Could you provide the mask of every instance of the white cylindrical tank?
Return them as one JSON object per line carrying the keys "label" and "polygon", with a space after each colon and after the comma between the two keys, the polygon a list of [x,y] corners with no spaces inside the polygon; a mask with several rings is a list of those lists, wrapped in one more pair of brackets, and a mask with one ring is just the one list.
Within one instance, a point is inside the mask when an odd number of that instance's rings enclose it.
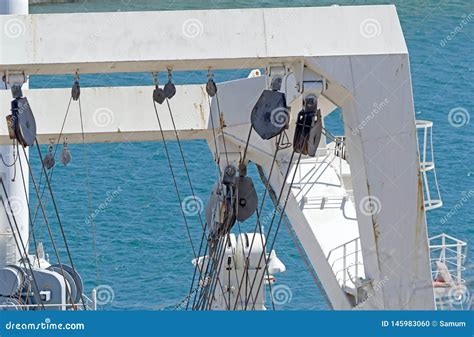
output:
{"label": "white cylindrical tank", "polygon": [[[14,161],[13,155],[16,151],[12,145],[0,146],[0,151],[3,161],[0,160],[0,174],[4,182],[13,212],[8,206],[8,202],[4,199],[13,227],[15,228],[11,214],[12,212],[15,217],[19,230],[19,234],[27,247],[28,245],[29,233],[27,200],[21,174],[19,162],[17,159],[15,165],[9,167],[2,162],[11,165]],[[6,214],[2,203],[0,203],[0,268],[8,264],[17,263],[21,255],[16,246],[14,237]],[[2,0],[0,3],[0,15],[11,14],[28,14],[28,0]],[[24,171],[26,190],[28,192],[28,188],[29,176],[26,162],[21,147],[19,150]],[[1,110],[5,112],[9,110],[9,102],[2,102]],[[2,116],[0,123],[6,123],[5,116]],[[0,185],[0,195],[4,196],[3,189]],[[5,85],[0,85],[1,90],[5,89]],[[27,88],[27,84],[23,84],[23,89]],[[26,152],[28,156],[28,148]],[[2,52],[8,52],[8,50]]]}

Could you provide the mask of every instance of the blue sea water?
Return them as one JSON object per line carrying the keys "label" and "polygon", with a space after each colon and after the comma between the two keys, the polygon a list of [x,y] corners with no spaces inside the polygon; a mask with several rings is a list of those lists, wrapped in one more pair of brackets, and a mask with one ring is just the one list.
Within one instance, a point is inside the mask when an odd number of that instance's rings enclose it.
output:
{"label": "blue sea water", "polygon": [[[114,143],[88,145],[88,156],[93,210],[102,209],[94,219],[97,230],[97,250],[100,274],[99,284],[110,285],[114,291],[114,300],[103,309],[157,309],[171,307],[187,295],[193,271],[191,263],[192,256],[174,189],[172,185],[162,143]],[[466,276],[471,290],[474,277],[472,266],[474,223],[472,213],[474,198],[470,198],[458,207],[464,195],[474,190],[473,122],[455,128],[448,122],[448,114],[453,109],[461,107],[468,112],[468,117],[474,113],[473,92],[474,22],[461,23],[474,13],[474,2],[467,1],[395,1],[409,50],[417,119],[434,120],[434,146],[438,177],[444,206],[428,213],[430,236],[444,232],[471,242],[468,255]],[[69,145],[74,160],[66,167],[56,165],[53,181],[53,187],[75,263],[84,280],[88,292],[96,285],[96,273],[91,226],[87,221],[88,201],[84,170],[82,145]],[[373,4],[389,3],[385,1],[200,1],[113,1],[81,0],[72,4],[30,6],[31,13],[92,11],[163,10],[183,9],[306,6]],[[287,272],[277,276],[279,284],[288,285],[292,291],[291,301],[278,308],[285,309],[326,309],[327,306],[286,230],[282,229],[276,243],[277,254],[287,267]],[[206,143],[202,141],[186,141],[183,145],[194,187],[198,196],[205,201],[215,180],[215,165]],[[111,75],[82,75],[81,86],[108,86],[151,85],[150,74],[115,74]],[[73,78],[67,76],[39,76],[31,78],[30,88],[69,87]],[[202,83],[206,80],[205,72],[177,73],[175,79],[177,83]],[[185,182],[185,176],[176,143],[170,142],[173,164],[178,173],[178,180]],[[216,72],[216,80],[221,81],[244,77],[248,74],[247,70]],[[192,236],[199,242],[200,234],[198,217],[190,217]],[[45,229],[38,217],[36,225],[48,251],[52,254]],[[328,128],[340,135],[342,130],[336,114],[328,122]],[[59,243],[58,227],[49,202],[50,219]],[[31,157],[39,177],[39,156],[32,150]],[[254,168],[250,172],[261,191],[262,187]],[[188,186],[181,183],[182,195],[191,195]],[[243,225],[243,230],[251,230],[252,225]],[[441,220],[451,214],[445,224]],[[64,245],[59,245],[64,256]]]}

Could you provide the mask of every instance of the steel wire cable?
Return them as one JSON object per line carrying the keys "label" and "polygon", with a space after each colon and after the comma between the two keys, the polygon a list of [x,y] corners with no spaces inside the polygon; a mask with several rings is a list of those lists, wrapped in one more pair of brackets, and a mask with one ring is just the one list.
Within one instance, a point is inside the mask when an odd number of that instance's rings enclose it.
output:
{"label": "steel wire cable", "polygon": [[[271,178],[279,150],[280,150],[279,145],[282,139],[281,135],[277,138],[276,142],[276,146],[272,161],[270,168],[269,175]],[[260,216],[265,202],[267,191],[267,189],[265,189],[263,197],[257,214],[258,214],[257,219],[255,226],[254,233],[257,229],[260,224]],[[254,245],[255,235],[252,239],[249,250],[249,255],[252,250]],[[239,285],[238,290],[238,294],[240,294],[242,288],[243,282],[240,282]],[[236,309],[236,305],[235,304],[234,309],[235,310]]]}
{"label": "steel wire cable", "polygon": [[83,117],[80,96],[78,99],[79,111],[81,126],[81,131],[83,148],[84,158],[84,169],[86,177],[87,194],[88,200],[88,205],[89,219],[91,224],[92,234],[93,251],[94,255],[96,272],[96,283],[98,287],[100,284],[100,273],[98,257],[97,251],[96,226],[92,216],[92,197],[91,193],[89,173],[88,166],[88,159],[87,146],[85,142],[84,126],[83,121]]}
{"label": "steel wire cable", "polygon": [[[55,253],[61,272],[66,284],[67,283],[64,270],[54,239],[51,228],[47,219],[45,205],[44,205],[40,196],[39,191],[34,178],[33,172],[24,147],[22,147],[24,153],[25,159],[28,165],[28,169],[34,185],[37,198],[42,210],[44,221],[47,226],[48,231],[53,249]],[[52,201],[54,206],[55,213],[57,218],[63,240],[72,269],[76,271],[69,248],[62,224],[54,197],[46,170],[43,164],[43,160],[40,149],[37,139],[35,141],[44,175],[48,184],[48,188],[50,192]],[[72,297],[68,287],[66,287],[66,293],[69,297],[72,305],[73,303]],[[86,309],[85,300],[84,302],[83,294],[81,294],[81,300],[85,311]]]}
{"label": "steel wire cable", "polygon": [[[332,309],[332,305],[315,271],[302,248],[301,247],[299,242],[294,233],[288,220],[284,216],[283,220],[286,226],[290,236],[293,242],[296,247],[308,270],[312,276],[316,285],[325,299],[329,307]],[[265,185],[268,181],[265,175],[261,166],[257,166],[260,178]],[[276,202],[277,198],[276,194],[271,186],[269,186],[269,191],[271,199],[276,208],[277,206]]]}
{"label": "steel wire cable", "polygon": [[[3,179],[0,176],[0,181],[2,185],[2,188],[6,198],[15,227],[14,229],[13,225],[8,214],[4,199],[1,198],[6,214],[7,219],[14,238],[15,243],[18,250],[23,256],[21,259],[25,269],[30,271],[30,274],[33,280],[34,287],[39,300],[41,305],[44,310],[44,304],[41,298],[40,294],[39,289],[28,254],[27,250],[20,232],[18,224],[15,217],[13,208],[10,201]],[[27,267],[25,260],[27,261],[28,265]],[[17,234],[15,236],[15,229]]]}
{"label": "steel wire cable", "polygon": [[159,127],[167,159],[168,164],[170,171],[177,196],[178,197],[179,207],[181,211],[185,225],[188,237],[192,250],[194,258],[196,258],[196,253],[193,242],[189,227],[186,216],[183,209],[181,196],[179,190],[176,179],[170,156],[162,127],[161,121],[158,112],[155,101],[153,99],[153,104],[155,113]]}

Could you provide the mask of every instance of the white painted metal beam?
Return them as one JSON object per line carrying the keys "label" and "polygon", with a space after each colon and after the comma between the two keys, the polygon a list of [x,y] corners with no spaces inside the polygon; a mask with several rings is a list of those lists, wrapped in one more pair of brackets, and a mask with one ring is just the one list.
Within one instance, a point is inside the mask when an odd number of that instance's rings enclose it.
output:
{"label": "white painted metal beam", "polygon": [[19,70],[32,74],[64,74],[79,71],[83,73],[132,72],[163,70],[169,67],[178,70],[245,68],[263,67],[272,62],[291,62],[303,57],[349,55],[406,54],[407,50],[395,8],[391,5],[377,6],[344,6],[292,8],[212,10],[149,12],[82,13],[0,16],[0,72]]}
{"label": "white painted metal beam", "polygon": [[[162,139],[152,102],[153,85],[142,87],[86,88],[81,88],[81,102],[84,125],[85,141],[89,143],[112,142],[158,141]],[[177,86],[177,93],[169,102],[181,137],[189,139],[206,138],[209,131],[209,105],[204,87],[199,85]],[[40,143],[47,144],[58,139],[72,90],[71,89],[38,89],[24,90],[24,94],[28,99],[36,119],[38,139]],[[81,125],[78,102],[72,101],[69,113],[64,127],[62,140],[67,137],[69,143],[82,143]],[[174,131],[166,103],[162,105],[156,104],[164,132],[166,138],[175,139]],[[8,134],[7,124],[0,121],[0,144],[11,144]],[[12,100],[10,91],[0,91],[0,105],[6,110]]]}
{"label": "white painted metal beam", "polygon": [[[85,139],[87,143],[157,141],[162,140],[155,114],[152,101],[153,86],[141,86],[137,87],[111,87],[81,88],[81,102],[83,113]],[[178,85],[176,95],[169,101],[181,139],[206,139],[211,136],[211,124],[209,114],[209,101],[204,85]],[[40,143],[47,144],[57,139],[62,125],[71,93],[71,88],[62,88],[58,89],[26,89],[22,91],[28,99],[36,119],[38,139]],[[219,100],[222,108],[223,121],[226,127],[245,125],[248,131],[250,119],[250,113],[265,85],[265,77],[255,77],[226,82],[218,84]],[[79,116],[78,103],[73,101],[63,132],[63,137],[67,137],[69,143],[82,143],[81,126]],[[176,139],[166,103],[157,106],[166,139]],[[12,99],[10,91],[0,91],[0,104],[7,112]],[[0,121],[0,144],[11,144],[8,134],[7,124]],[[320,107],[326,115],[334,109],[334,104],[322,98]],[[216,100],[211,100],[215,128],[219,128],[219,118]],[[257,136],[252,141],[258,142]]]}

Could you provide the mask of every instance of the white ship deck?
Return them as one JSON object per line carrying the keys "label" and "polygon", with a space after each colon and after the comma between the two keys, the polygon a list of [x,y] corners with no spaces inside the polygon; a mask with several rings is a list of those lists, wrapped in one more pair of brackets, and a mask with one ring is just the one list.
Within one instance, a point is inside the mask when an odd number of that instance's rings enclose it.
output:
{"label": "white ship deck", "polygon": [[[320,149],[316,158],[302,158],[293,185],[292,192],[309,223],[311,229],[318,240],[326,258],[331,266],[336,277],[341,285],[353,286],[350,277],[364,277],[362,265],[362,254],[360,249],[359,234],[355,207],[350,186],[350,169],[346,161],[335,155],[334,150],[334,143],[330,143],[326,149]],[[289,173],[291,178],[293,173]]]}

